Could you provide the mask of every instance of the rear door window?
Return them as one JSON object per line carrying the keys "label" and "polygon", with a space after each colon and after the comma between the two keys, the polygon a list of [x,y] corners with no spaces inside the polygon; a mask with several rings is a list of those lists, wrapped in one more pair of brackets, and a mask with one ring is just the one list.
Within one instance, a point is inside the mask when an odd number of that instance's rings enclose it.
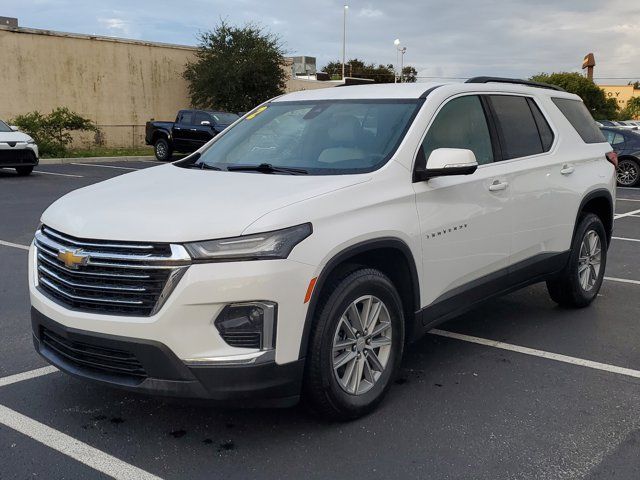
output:
{"label": "rear door window", "polygon": [[546,119],[535,102],[532,98],[528,98],[527,100],[531,109],[541,139],[543,150],[545,152],[549,151],[553,143],[554,137],[553,132]]}
{"label": "rear door window", "polygon": [[591,115],[582,101],[578,100],[563,98],[551,98],[554,103],[575,129],[585,143],[602,143],[607,141]]}
{"label": "rear door window", "polygon": [[505,95],[491,95],[489,97],[496,119],[496,127],[502,150],[502,159],[506,160],[544,153],[543,145],[536,121],[526,97]]}
{"label": "rear door window", "polygon": [[606,139],[612,146],[617,147],[621,147],[625,142],[624,136],[620,133],[609,130],[605,130],[602,132],[604,132]]}
{"label": "rear door window", "polygon": [[184,111],[186,112],[182,112],[180,119],[180,123],[186,125],[190,125],[192,124],[193,112],[189,111]]}

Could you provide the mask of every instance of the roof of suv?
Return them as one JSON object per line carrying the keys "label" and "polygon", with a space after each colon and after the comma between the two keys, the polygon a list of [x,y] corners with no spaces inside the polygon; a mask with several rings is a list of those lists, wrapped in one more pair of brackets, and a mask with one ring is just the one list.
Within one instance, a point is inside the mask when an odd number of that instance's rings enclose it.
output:
{"label": "roof of suv", "polygon": [[468,83],[452,82],[444,83],[428,82],[424,83],[375,84],[365,85],[343,86],[293,92],[274,99],[274,102],[287,101],[319,100],[378,99],[418,99],[434,87],[447,88],[452,93],[470,91],[505,92],[534,94],[576,99],[580,98],[575,95],[560,91],[509,83]]}

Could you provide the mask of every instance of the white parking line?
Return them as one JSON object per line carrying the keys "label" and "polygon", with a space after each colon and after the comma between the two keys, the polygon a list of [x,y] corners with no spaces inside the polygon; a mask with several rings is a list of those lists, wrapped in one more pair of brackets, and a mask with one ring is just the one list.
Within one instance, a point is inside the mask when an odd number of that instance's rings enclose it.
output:
{"label": "white parking line", "polygon": [[640,285],[640,281],[639,280],[625,279],[613,277],[604,277],[604,280],[612,281],[616,282],[634,284]]}
{"label": "white parking line", "polygon": [[612,237],[613,240],[629,241],[634,242],[640,242],[640,239],[627,238],[623,237]]}
{"label": "white parking line", "polygon": [[70,163],[70,165],[82,166],[97,167],[116,169],[127,170],[140,170],[140,168],[126,167],[107,165],[98,164],[76,163]]}
{"label": "white parking line", "polygon": [[616,201],[621,201],[636,202],[640,202],[640,199],[635,199],[621,198],[617,198]]}
{"label": "white parking line", "polygon": [[619,186],[615,189],[620,190],[627,190],[636,191],[636,192],[640,191],[638,188],[632,187],[619,187]]}
{"label": "white parking line", "polygon": [[48,366],[40,368],[0,378],[0,387],[3,387],[12,384],[35,378],[53,373],[58,371],[57,367],[51,366]]}
{"label": "white parking line", "polygon": [[0,245],[24,250],[29,250],[29,246],[0,240]]}
{"label": "white parking line", "polygon": [[640,213],[640,209],[632,211],[626,213],[618,214],[614,215],[614,219],[617,219],[630,216],[634,216],[636,214]]}
{"label": "white parking line", "polygon": [[622,375],[640,379],[640,371],[593,361],[535,349],[477,337],[436,329],[429,332],[431,334],[463,341],[524,354],[584,367]]}
{"label": "white parking line", "polygon": [[91,468],[117,480],[158,480],[161,478],[132,465],[76,439],[4,406],[0,404],[0,423],[57,451]]}
{"label": "white parking line", "polygon": [[34,170],[34,173],[39,174],[51,175],[78,178],[84,178],[84,177],[80,175],[68,174],[49,172],[47,172],[38,170]]}

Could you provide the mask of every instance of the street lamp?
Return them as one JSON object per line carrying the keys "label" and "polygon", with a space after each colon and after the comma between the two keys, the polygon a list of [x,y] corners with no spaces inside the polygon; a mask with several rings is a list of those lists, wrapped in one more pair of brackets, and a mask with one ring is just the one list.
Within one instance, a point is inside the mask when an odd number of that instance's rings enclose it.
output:
{"label": "street lamp", "polygon": [[[396,45],[397,55],[397,61],[396,66],[399,62],[401,64],[399,77],[401,82],[403,81],[402,74],[404,62],[404,55],[407,49],[406,47],[402,47],[400,44],[400,40],[395,38],[394,43],[395,47]],[[397,83],[397,80],[398,76],[396,76],[393,83]],[[400,59],[401,56],[401,61]]]}
{"label": "street lamp", "polygon": [[343,10],[343,37],[342,60],[342,78],[344,82],[345,75],[346,49],[346,20],[347,12],[349,7],[345,3]]}

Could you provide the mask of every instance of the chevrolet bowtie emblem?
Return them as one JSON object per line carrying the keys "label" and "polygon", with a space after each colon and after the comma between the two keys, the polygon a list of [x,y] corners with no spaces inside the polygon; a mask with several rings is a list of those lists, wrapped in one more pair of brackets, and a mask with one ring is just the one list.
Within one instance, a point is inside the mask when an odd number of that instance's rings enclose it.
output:
{"label": "chevrolet bowtie emblem", "polygon": [[58,252],[57,258],[64,263],[66,267],[73,269],[78,269],[79,266],[87,264],[89,259],[88,255],[82,254],[80,249],[73,251],[65,249]]}

